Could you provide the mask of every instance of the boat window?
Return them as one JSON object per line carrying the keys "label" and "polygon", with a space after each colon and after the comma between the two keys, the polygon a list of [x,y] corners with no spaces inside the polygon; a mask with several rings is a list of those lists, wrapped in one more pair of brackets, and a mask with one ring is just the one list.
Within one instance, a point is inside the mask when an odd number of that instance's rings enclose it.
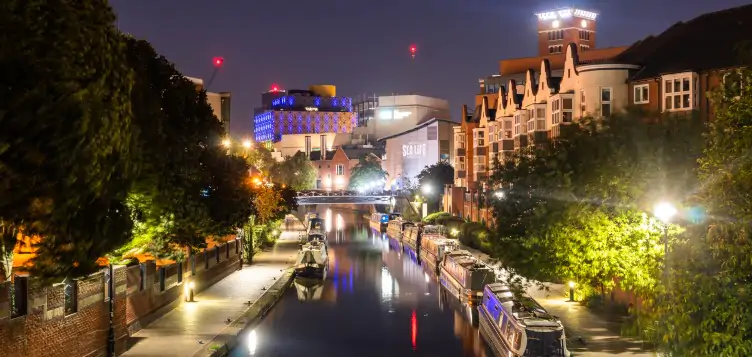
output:
{"label": "boat window", "polygon": [[564,350],[565,348],[562,339],[562,330],[541,332],[527,330],[527,341],[525,353],[524,355],[537,356],[565,357]]}

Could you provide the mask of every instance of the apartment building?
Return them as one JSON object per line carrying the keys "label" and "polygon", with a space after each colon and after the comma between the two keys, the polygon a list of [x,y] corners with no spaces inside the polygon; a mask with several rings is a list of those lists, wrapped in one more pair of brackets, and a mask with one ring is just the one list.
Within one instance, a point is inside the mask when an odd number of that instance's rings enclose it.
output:
{"label": "apartment building", "polygon": [[[727,83],[733,79],[734,69],[743,64],[736,45],[746,41],[752,27],[752,6],[741,7],[703,15],[686,23],[678,23],[659,35],[649,37],[627,48],[613,48],[602,52],[573,42],[565,46],[561,57],[542,56],[536,69],[526,69],[523,74],[500,71],[501,75],[509,78],[505,85],[498,85],[495,93],[486,93],[487,86],[481,81],[481,92],[476,97],[476,107],[472,112],[463,106],[462,123],[454,128],[455,152],[455,183],[445,189],[445,206],[452,213],[474,221],[491,222],[492,218],[486,204],[491,192],[489,177],[493,174],[494,162],[506,159],[516,151],[548,143],[579,118],[587,116],[608,116],[631,105],[643,106],[652,111],[669,112],[697,110],[710,117],[713,111],[706,93],[721,84],[741,86]],[[702,50],[697,49],[698,42],[703,44]]]}

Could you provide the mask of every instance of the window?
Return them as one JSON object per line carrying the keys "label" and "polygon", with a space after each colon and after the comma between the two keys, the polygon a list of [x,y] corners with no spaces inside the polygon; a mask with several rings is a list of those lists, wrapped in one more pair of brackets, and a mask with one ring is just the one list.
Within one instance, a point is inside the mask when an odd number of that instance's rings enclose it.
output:
{"label": "window", "polygon": [[549,46],[549,53],[552,54],[558,53],[562,53],[563,49],[563,45],[556,45],[552,46]]}
{"label": "window", "polygon": [[573,98],[568,98],[564,97],[563,99],[562,97],[562,115],[561,119],[563,123],[568,123],[572,122],[573,114]]}
{"label": "window", "polygon": [[676,76],[664,77],[664,110],[668,111],[683,110],[688,110],[693,108],[692,85],[692,75],[674,75]]}
{"label": "window", "polygon": [[310,153],[312,149],[311,138],[311,136],[305,136],[305,152],[307,156],[310,156]]}
{"label": "window", "polygon": [[582,44],[580,46],[580,51],[583,52],[588,51],[590,48],[590,46]]}
{"label": "window", "polygon": [[582,90],[580,92],[580,116],[584,117],[586,112],[586,99],[585,92],[586,91]]}
{"label": "window", "polygon": [[514,136],[516,136],[520,134],[521,115],[522,114],[515,114],[514,119]]}
{"label": "window", "polygon": [[635,85],[634,88],[634,101],[633,99],[634,104],[645,104],[649,102],[649,88],[648,84],[643,84],[639,85]]}
{"label": "window", "polygon": [[485,132],[483,131],[474,131],[474,147],[476,147],[476,148],[485,146],[485,137],[484,139]]}
{"label": "window", "polygon": [[511,139],[512,137],[512,121],[510,120],[505,120],[504,123],[504,139]]}
{"label": "window", "polygon": [[336,174],[337,176],[341,176],[344,175],[344,165],[338,164],[340,165],[336,165]]}
{"label": "window", "polygon": [[551,41],[563,40],[564,36],[564,31],[562,30],[555,30],[553,31],[549,31],[548,34],[548,40]]}
{"label": "window", "polygon": [[600,103],[601,115],[607,117],[611,115],[612,111],[611,98],[612,98],[611,94],[611,88],[601,88],[601,94]]}
{"label": "window", "polygon": [[556,99],[552,101],[552,110],[551,108],[552,114],[552,124],[555,125],[560,123],[561,121],[560,106],[560,99]]}
{"label": "window", "polygon": [[582,40],[589,41],[591,33],[588,31],[583,30],[579,30],[579,39]]}

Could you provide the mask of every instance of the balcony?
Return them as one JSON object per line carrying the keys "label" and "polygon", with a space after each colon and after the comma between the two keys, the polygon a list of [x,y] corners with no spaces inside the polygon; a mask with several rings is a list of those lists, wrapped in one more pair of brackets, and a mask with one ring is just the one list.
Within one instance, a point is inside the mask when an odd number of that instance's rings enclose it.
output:
{"label": "balcony", "polygon": [[503,140],[502,141],[501,150],[504,151],[514,151],[515,141],[514,139],[505,139]]}
{"label": "balcony", "polygon": [[466,156],[466,152],[465,148],[457,148],[455,151],[455,156]]}
{"label": "balcony", "polygon": [[458,171],[457,172],[457,176],[456,178],[462,179],[466,178],[466,171],[462,170]]}
{"label": "balcony", "polygon": [[485,156],[487,152],[487,147],[483,146],[484,147],[475,147],[474,150],[474,155],[477,156]]}

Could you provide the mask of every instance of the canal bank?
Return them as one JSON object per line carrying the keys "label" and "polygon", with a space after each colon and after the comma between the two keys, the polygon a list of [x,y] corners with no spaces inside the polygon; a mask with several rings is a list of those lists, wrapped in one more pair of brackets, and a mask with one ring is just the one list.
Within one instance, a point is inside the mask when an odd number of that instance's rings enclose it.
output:
{"label": "canal bank", "polygon": [[226,344],[237,339],[237,334],[242,332],[240,326],[260,321],[252,314],[263,316],[283,293],[285,287],[289,285],[289,268],[293,265],[298,246],[298,231],[283,232],[274,248],[257,254],[254,258],[254,264],[246,266],[198,294],[194,298],[194,302],[185,302],[130,337],[131,347],[121,356],[132,357],[156,357],[173,356],[177,357],[200,356],[210,356],[227,349]]}

